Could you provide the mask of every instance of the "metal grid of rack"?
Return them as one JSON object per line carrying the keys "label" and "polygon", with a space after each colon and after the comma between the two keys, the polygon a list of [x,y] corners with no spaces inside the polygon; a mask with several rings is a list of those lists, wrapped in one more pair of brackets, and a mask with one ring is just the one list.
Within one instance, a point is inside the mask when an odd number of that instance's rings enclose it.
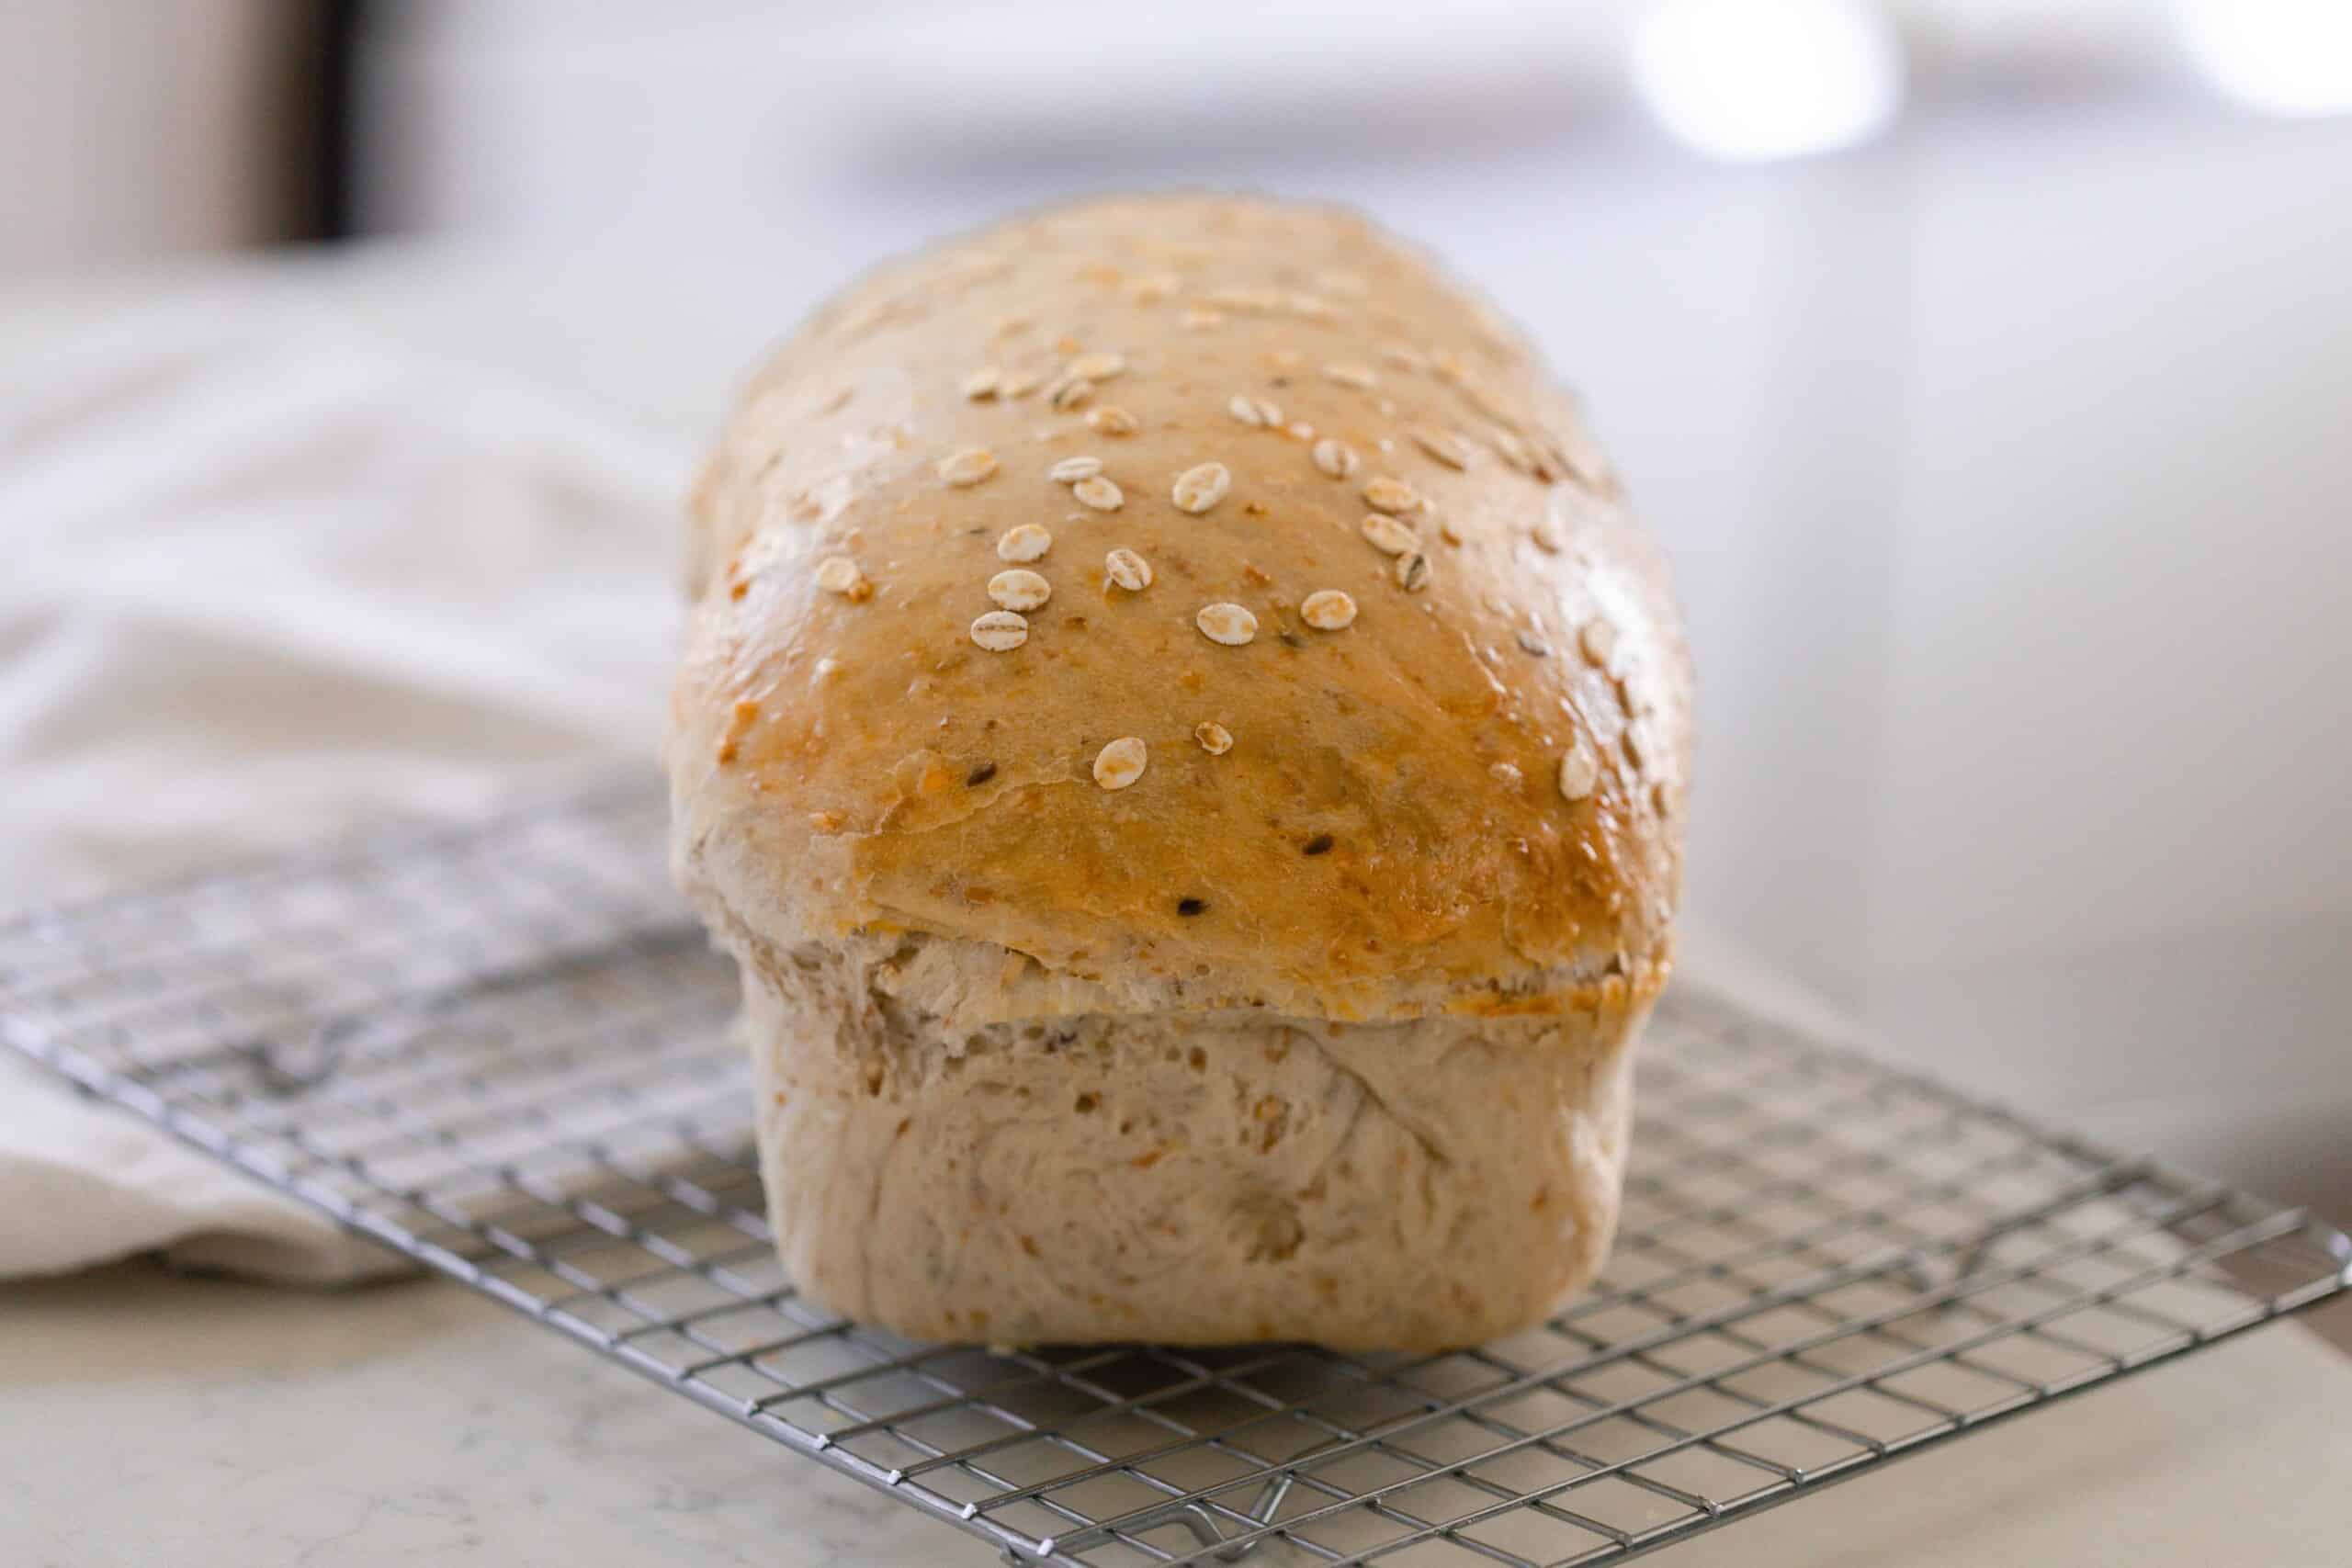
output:
{"label": "metal grid of rack", "polygon": [[397,830],[352,847],[0,923],[0,1038],[85,1088],[710,1409],[990,1541],[1012,1561],[1584,1564],[1631,1558],[2256,1325],[2352,1284],[2352,1242],[2306,1215],[2076,1141],[1681,989],[1662,1004],[1644,1049],[1638,1132],[1617,1250],[1599,1287],[1538,1330],[1461,1353],[1362,1358],[1290,1345],[1204,1351],[1135,1345],[984,1350],[922,1345],[841,1320],[795,1297],[770,1251],[750,1141],[747,1076],[726,1035],[733,978],[675,905],[661,870],[662,799],[635,779],[541,802],[466,828]]}

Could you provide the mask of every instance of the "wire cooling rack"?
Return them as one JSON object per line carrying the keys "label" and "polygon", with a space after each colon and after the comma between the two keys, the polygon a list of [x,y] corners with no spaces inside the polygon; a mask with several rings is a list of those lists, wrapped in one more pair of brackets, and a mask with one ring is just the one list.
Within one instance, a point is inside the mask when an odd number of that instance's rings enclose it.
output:
{"label": "wire cooling rack", "polygon": [[1598,1563],[1631,1558],[2264,1323],[2352,1283],[2352,1242],[2301,1213],[2098,1149],[1679,988],[1659,1007],[1640,1066],[1640,1122],[1617,1249],[1600,1286],[1538,1330],[1457,1354],[1363,1357],[1286,1345],[1211,1352],[1132,1345],[985,1351],[922,1345],[842,1321],[795,1297],[771,1253],[750,1141],[748,1075],[726,1035],[733,978],[675,905],[662,871],[662,801],[632,779],[463,828],[396,831],[351,848],[0,923],[0,1029],[14,1047],[244,1170],[744,1426],[987,1540],[1015,1562]]}

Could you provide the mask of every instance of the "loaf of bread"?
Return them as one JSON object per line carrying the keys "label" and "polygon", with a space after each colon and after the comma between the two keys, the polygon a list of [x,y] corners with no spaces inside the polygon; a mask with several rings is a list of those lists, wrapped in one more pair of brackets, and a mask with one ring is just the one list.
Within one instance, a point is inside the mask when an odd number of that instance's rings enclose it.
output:
{"label": "loaf of bread", "polygon": [[789,1276],[815,1303],[913,1337],[968,1342],[1311,1340],[1340,1348],[1431,1348],[1473,1343],[1538,1321],[1596,1272],[1613,1228],[1628,1131],[1630,1050],[1668,970],[1690,742],[1688,660],[1658,552],[1628,519],[1608,462],[1519,334],[1419,254],[1351,213],[1267,200],[1186,195],[1094,201],[1015,220],[876,270],[818,311],[751,380],[690,497],[692,615],[668,741],[677,879],[741,967],[767,1201]]}

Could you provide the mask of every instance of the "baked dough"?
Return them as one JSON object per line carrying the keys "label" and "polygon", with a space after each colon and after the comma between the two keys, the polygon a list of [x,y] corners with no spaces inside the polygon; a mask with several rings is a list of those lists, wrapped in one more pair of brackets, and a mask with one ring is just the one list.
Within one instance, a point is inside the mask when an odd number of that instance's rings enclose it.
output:
{"label": "baked dough", "polygon": [[1596,1271],[1613,1224],[1628,1119],[1627,1055],[1669,967],[1690,743],[1688,661],[1662,564],[1568,397],[1496,314],[1360,216],[1260,199],[1175,195],[1097,201],[1014,220],[876,271],[818,311],[751,380],[692,492],[686,570],[694,610],[668,736],[677,880],[741,964],[769,1204],[786,1268],[811,1300],[915,1337],[969,1341],[1310,1339],[1347,1348],[1469,1344],[1537,1321]]}

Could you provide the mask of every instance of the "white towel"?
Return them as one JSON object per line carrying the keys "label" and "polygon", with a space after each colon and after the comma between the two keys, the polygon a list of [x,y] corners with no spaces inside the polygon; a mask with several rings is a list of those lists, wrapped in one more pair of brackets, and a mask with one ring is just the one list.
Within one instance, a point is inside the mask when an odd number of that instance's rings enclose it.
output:
{"label": "white towel", "polygon": [[[166,294],[155,304],[80,330],[37,354],[0,354],[0,907],[46,903],[304,843],[391,814],[462,816],[533,777],[651,752],[676,622],[673,516],[689,455],[682,445],[259,291],[222,300]],[[0,1055],[0,1276],[61,1271],[159,1247],[184,1263],[316,1282],[349,1279],[393,1266],[393,1256],[119,1111],[77,1097],[24,1062]]]}

